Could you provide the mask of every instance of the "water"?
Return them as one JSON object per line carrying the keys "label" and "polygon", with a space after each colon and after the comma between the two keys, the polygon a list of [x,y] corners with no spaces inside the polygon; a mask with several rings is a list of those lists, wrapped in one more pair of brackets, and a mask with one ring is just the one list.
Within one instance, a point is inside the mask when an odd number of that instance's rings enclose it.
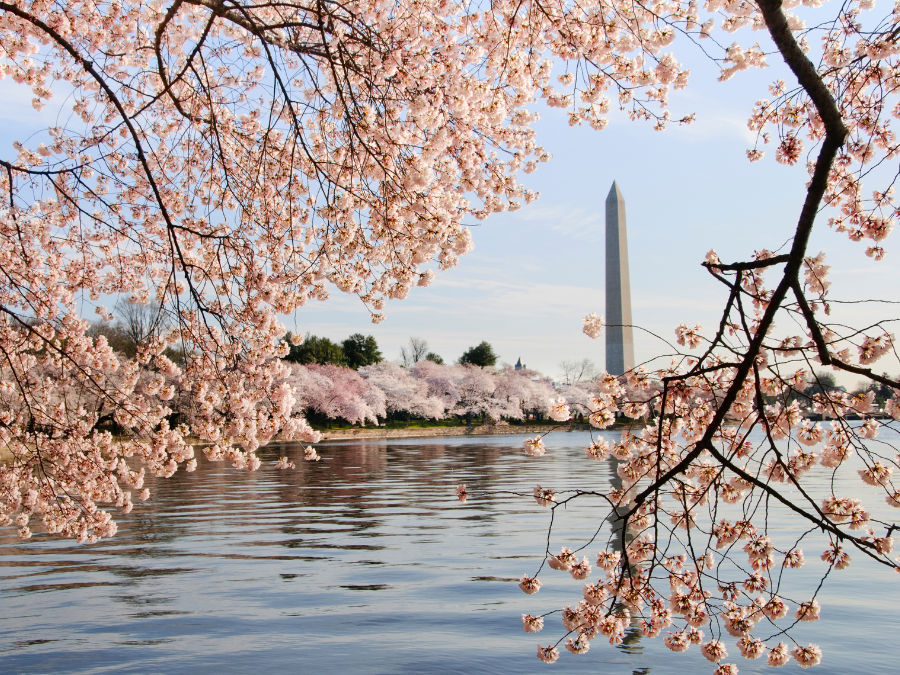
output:
{"label": "water", "polygon": [[[268,673],[588,673],[657,675],[714,670],[695,648],[678,655],[632,631],[624,644],[613,648],[599,637],[585,656],[564,655],[551,667],[535,659],[536,645],[554,642],[565,633],[554,614],[541,634],[524,634],[519,620],[522,613],[540,614],[579,600],[581,584],[563,573],[546,571],[540,593],[528,597],[517,588],[518,578],[539,568],[550,514],[527,496],[536,483],[555,488],[609,486],[610,465],[583,459],[588,433],[561,433],[545,438],[549,454],[539,459],[523,455],[520,437],[415,439],[321,445],[319,463],[300,463],[298,448],[289,449],[298,466],[294,472],[265,467],[251,474],[203,461],[197,472],[152,482],[154,498],[119,519],[119,535],[94,545],[79,545],[41,534],[21,543],[10,528],[0,529],[0,673],[245,673],[260,669]],[[791,631],[801,644],[816,641],[826,650],[822,665],[810,672],[828,674],[892,671],[900,661],[897,609],[900,598],[900,576],[856,556],[849,570],[832,574],[821,597],[822,619]],[[597,526],[597,503],[571,507],[557,517],[551,548],[579,541]],[[813,588],[821,568],[814,547],[807,547],[807,566],[795,574],[804,593]],[[733,639],[726,636],[730,658],[744,674],[768,671],[764,662],[741,659]],[[465,507],[453,497],[456,484],[466,483],[475,495]],[[795,527],[776,513],[769,525],[787,531]],[[782,672],[801,672],[792,661]]]}

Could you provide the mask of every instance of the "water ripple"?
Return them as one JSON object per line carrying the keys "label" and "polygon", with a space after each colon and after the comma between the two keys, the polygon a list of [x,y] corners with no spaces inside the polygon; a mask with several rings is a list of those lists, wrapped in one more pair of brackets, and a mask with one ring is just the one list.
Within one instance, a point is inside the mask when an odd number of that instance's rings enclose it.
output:
{"label": "water ripple", "polygon": [[[551,614],[541,636],[523,634],[519,618],[522,613],[542,613],[579,600],[581,583],[550,572],[539,595],[526,596],[516,587],[521,574],[536,570],[546,543],[547,512],[527,497],[535,483],[555,488],[608,486],[611,475],[609,464],[584,462],[587,434],[570,433],[547,437],[548,455],[537,460],[523,456],[520,437],[323,443],[321,463],[299,463],[296,471],[280,471],[267,464],[253,475],[203,461],[196,472],[150,482],[154,498],[119,519],[119,534],[113,539],[85,547],[40,534],[27,542],[17,541],[11,528],[0,528],[0,668],[3,673],[171,674],[215,671],[219,675],[252,671],[380,674],[463,673],[467,675],[546,672],[534,656],[535,646],[563,636],[562,624]],[[827,587],[822,619],[810,629],[800,626],[797,638],[813,635],[828,644],[818,675],[870,672],[900,660],[900,645],[892,639],[900,576],[867,566],[865,575],[835,576]],[[673,657],[658,640],[647,642],[630,629],[623,644],[615,648],[598,641],[584,657],[563,656],[553,667],[554,674],[601,671],[610,675],[674,675],[710,667],[696,650]],[[552,547],[580,541],[597,526],[595,506],[574,504],[559,515]],[[298,461],[299,446],[282,446],[263,451],[268,460],[285,453]],[[766,672],[764,664],[738,659],[742,675]],[[466,483],[473,498],[463,507],[453,496],[458,483]],[[774,513],[770,526],[790,531],[792,526]]]}

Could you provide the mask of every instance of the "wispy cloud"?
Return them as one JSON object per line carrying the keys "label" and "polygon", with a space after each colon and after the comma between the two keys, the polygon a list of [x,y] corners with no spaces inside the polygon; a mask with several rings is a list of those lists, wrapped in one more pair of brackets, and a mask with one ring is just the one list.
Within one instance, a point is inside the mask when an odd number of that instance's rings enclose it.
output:
{"label": "wispy cloud", "polygon": [[521,221],[542,223],[561,235],[592,242],[599,242],[604,240],[604,230],[603,226],[605,215],[600,209],[592,209],[563,205],[542,204],[523,211],[520,217]]}

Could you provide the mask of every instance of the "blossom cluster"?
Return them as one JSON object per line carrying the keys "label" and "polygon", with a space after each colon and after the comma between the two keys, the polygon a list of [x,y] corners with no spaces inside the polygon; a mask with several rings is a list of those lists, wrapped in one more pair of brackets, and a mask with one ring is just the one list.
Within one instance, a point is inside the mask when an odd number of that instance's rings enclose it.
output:
{"label": "blossom cluster", "polygon": [[[765,320],[774,314],[765,276],[775,255],[760,250],[754,262],[740,264],[740,282],[732,286],[746,301],[728,305],[718,334],[710,337],[683,324],[675,329],[676,343],[686,350],[662,368],[637,367],[620,376],[600,374],[587,405],[586,418],[598,431],[624,424],[613,439],[608,433],[585,448],[586,459],[611,462],[615,475],[614,487],[603,492],[535,487],[534,500],[552,511],[576,499],[601,499],[608,541],[595,560],[602,577],[591,581],[592,565],[567,546],[545,557],[546,566],[584,582],[581,601],[560,609],[567,651],[585,654],[592,640],[601,635],[613,644],[623,640],[627,626],[637,626],[645,637],[661,637],[669,650],[682,653],[697,644],[704,657],[717,665],[716,673],[734,673],[723,634],[730,636],[743,659],[767,658],[769,665],[780,666],[792,659],[805,669],[819,664],[823,651],[815,644],[770,643],[754,634],[758,628],[780,637],[797,623],[818,621],[823,610],[816,596],[786,601],[792,571],[807,562],[801,544],[814,547],[830,574],[852,567],[851,550],[900,572],[900,558],[894,557],[894,524],[872,514],[879,504],[900,509],[900,494],[892,476],[900,466],[900,454],[880,432],[884,426],[897,430],[900,419],[900,383],[884,375],[871,387],[853,394],[824,382],[810,367],[816,361],[866,374],[865,365],[891,356],[894,337],[879,324],[863,332],[817,321],[803,335],[783,334]],[[746,504],[760,504],[773,499],[802,515],[814,527],[799,538],[781,542],[768,520],[769,506],[747,510]],[[805,258],[806,292],[822,302],[828,290],[827,267],[821,254]],[[777,309],[793,325],[803,325],[805,296],[797,295],[797,303],[785,302]],[[822,479],[842,494],[832,494],[811,506],[805,498]],[[524,441],[524,453],[534,457],[549,455],[542,436]],[[737,276],[711,251],[706,260],[712,274]],[[530,595],[542,588],[538,575],[524,575],[519,587]],[[545,615],[524,615],[525,632],[541,631]],[[539,647],[538,657],[550,663],[559,658],[558,644]],[[553,410],[561,410],[566,399],[558,399]]]}
{"label": "blossom cluster", "polygon": [[[342,419],[352,423],[377,425],[387,416],[400,414],[414,418],[438,420],[453,416],[483,418],[494,420],[509,419],[521,420],[528,416],[547,415],[559,419],[555,397],[557,392],[549,379],[534,371],[509,368],[484,368],[472,365],[445,365],[421,360],[409,368],[404,368],[392,362],[384,361],[357,370],[333,365],[290,365],[290,371],[282,381],[296,391],[293,412],[297,414],[313,411],[332,419]],[[587,394],[579,388],[568,387],[566,391],[586,398]]]}
{"label": "blossom cluster", "polygon": [[[568,546],[546,557],[547,566],[584,582],[582,600],[561,610],[566,649],[575,655],[585,653],[599,635],[613,644],[623,641],[626,628],[636,624],[645,637],[661,637],[670,650],[681,653],[694,645],[723,672],[736,672],[736,665],[719,663],[728,657],[728,649],[717,633],[722,629],[733,638],[741,656],[752,660],[767,655],[769,665],[780,666],[792,658],[803,668],[819,664],[823,651],[816,645],[769,644],[753,635],[758,623],[769,629],[790,616],[787,623],[818,621],[823,609],[815,596],[793,606],[780,595],[789,578],[783,573],[804,566],[804,553],[795,540],[780,549],[764,522],[757,523],[739,515],[735,521],[724,516],[728,505],[744,503],[776,482],[802,484],[805,474],[820,466],[828,472],[841,468],[856,453],[863,457],[866,468],[858,470],[859,488],[876,488],[889,505],[900,509],[900,496],[891,482],[894,469],[900,468],[900,453],[893,460],[875,460],[861,443],[880,422],[869,415],[874,411],[870,395],[847,399],[845,414],[824,426],[798,414],[796,406],[772,406],[760,411],[736,401],[729,414],[730,424],[715,432],[710,449],[697,453],[729,378],[685,377],[673,388],[664,380],[680,374],[676,367],[645,374],[635,371],[619,379],[601,376],[600,380],[619,381],[617,386],[606,385],[611,399],[599,401],[604,409],[620,411],[639,400],[652,412],[619,433],[619,440],[597,439],[585,450],[588,459],[612,461],[620,483],[602,496],[608,506],[609,544],[595,558],[602,578],[591,582],[592,561],[578,558]],[[848,544],[900,570],[900,559],[892,559],[894,543],[889,530],[881,532],[860,498],[831,495],[818,506],[828,537],[820,559],[837,571],[851,567]],[[555,490],[537,485],[533,497],[540,506],[553,508],[583,494],[561,501]],[[529,634],[544,629],[544,616],[524,615],[523,626]],[[541,438],[525,440],[525,454],[541,457],[546,451]],[[542,587],[536,576],[524,575],[520,587],[531,595]],[[559,658],[559,650],[552,645],[539,648],[538,657],[550,663]],[[769,430],[762,442],[749,440],[751,431],[761,427]],[[590,414],[593,426],[606,429],[610,424]],[[846,415],[851,412],[863,418],[850,426]],[[708,626],[715,629],[710,639],[703,629]],[[664,480],[677,471],[678,480]]]}

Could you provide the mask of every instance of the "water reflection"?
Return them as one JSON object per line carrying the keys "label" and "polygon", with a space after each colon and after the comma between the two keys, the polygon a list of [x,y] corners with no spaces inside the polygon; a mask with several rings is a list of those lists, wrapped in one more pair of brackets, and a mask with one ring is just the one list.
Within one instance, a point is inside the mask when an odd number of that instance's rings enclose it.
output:
{"label": "water reflection", "polygon": [[[555,614],[548,618],[544,634],[524,635],[519,620],[521,613],[542,613],[579,600],[581,585],[564,574],[548,572],[539,595],[526,596],[516,587],[520,574],[538,569],[549,515],[529,498],[517,498],[503,491],[529,493],[533,486],[604,488],[616,478],[609,464],[584,461],[587,434],[561,434],[547,438],[548,456],[536,461],[523,455],[520,436],[326,444],[321,463],[302,463],[298,447],[272,448],[271,457],[288,453],[299,466],[292,472],[266,467],[253,475],[210,464],[152,485],[155,498],[119,520],[121,533],[113,540],[86,547],[40,535],[23,544],[8,527],[0,531],[0,666],[3,673],[176,673],[212,670],[239,673],[262,666],[269,672],[366,673],[567,673],[600,671],[616,675],[659,675],[709,667],[697,651],[672,657],[659,640],[642,642],[635,628],[617,649],[597,640],[588,655],[564,655],[551,669],[534,658],[535,642],[546,644],[564,634]],[[550,547],[580,543],[605,512],[586,500],[560,512]],[[849,629],[825,612],[815,628],[843,644],[878,631],[886,614],[856,604],[851,607],[855,622]],[[850,607],[848,599],[886,582],[878,573],[822,603]],[[859,672],[859,657],[848,667],[837,650],[829,650],[818,673]],[[464,507],[454,499],[454,487],[463,481],[475,497]],[[878,646],[877,662],[896,662],[900,647]],[[741,673],[763,672],[764,665],[740,660]],[[883,602],[899,599],[882,591]]]}

